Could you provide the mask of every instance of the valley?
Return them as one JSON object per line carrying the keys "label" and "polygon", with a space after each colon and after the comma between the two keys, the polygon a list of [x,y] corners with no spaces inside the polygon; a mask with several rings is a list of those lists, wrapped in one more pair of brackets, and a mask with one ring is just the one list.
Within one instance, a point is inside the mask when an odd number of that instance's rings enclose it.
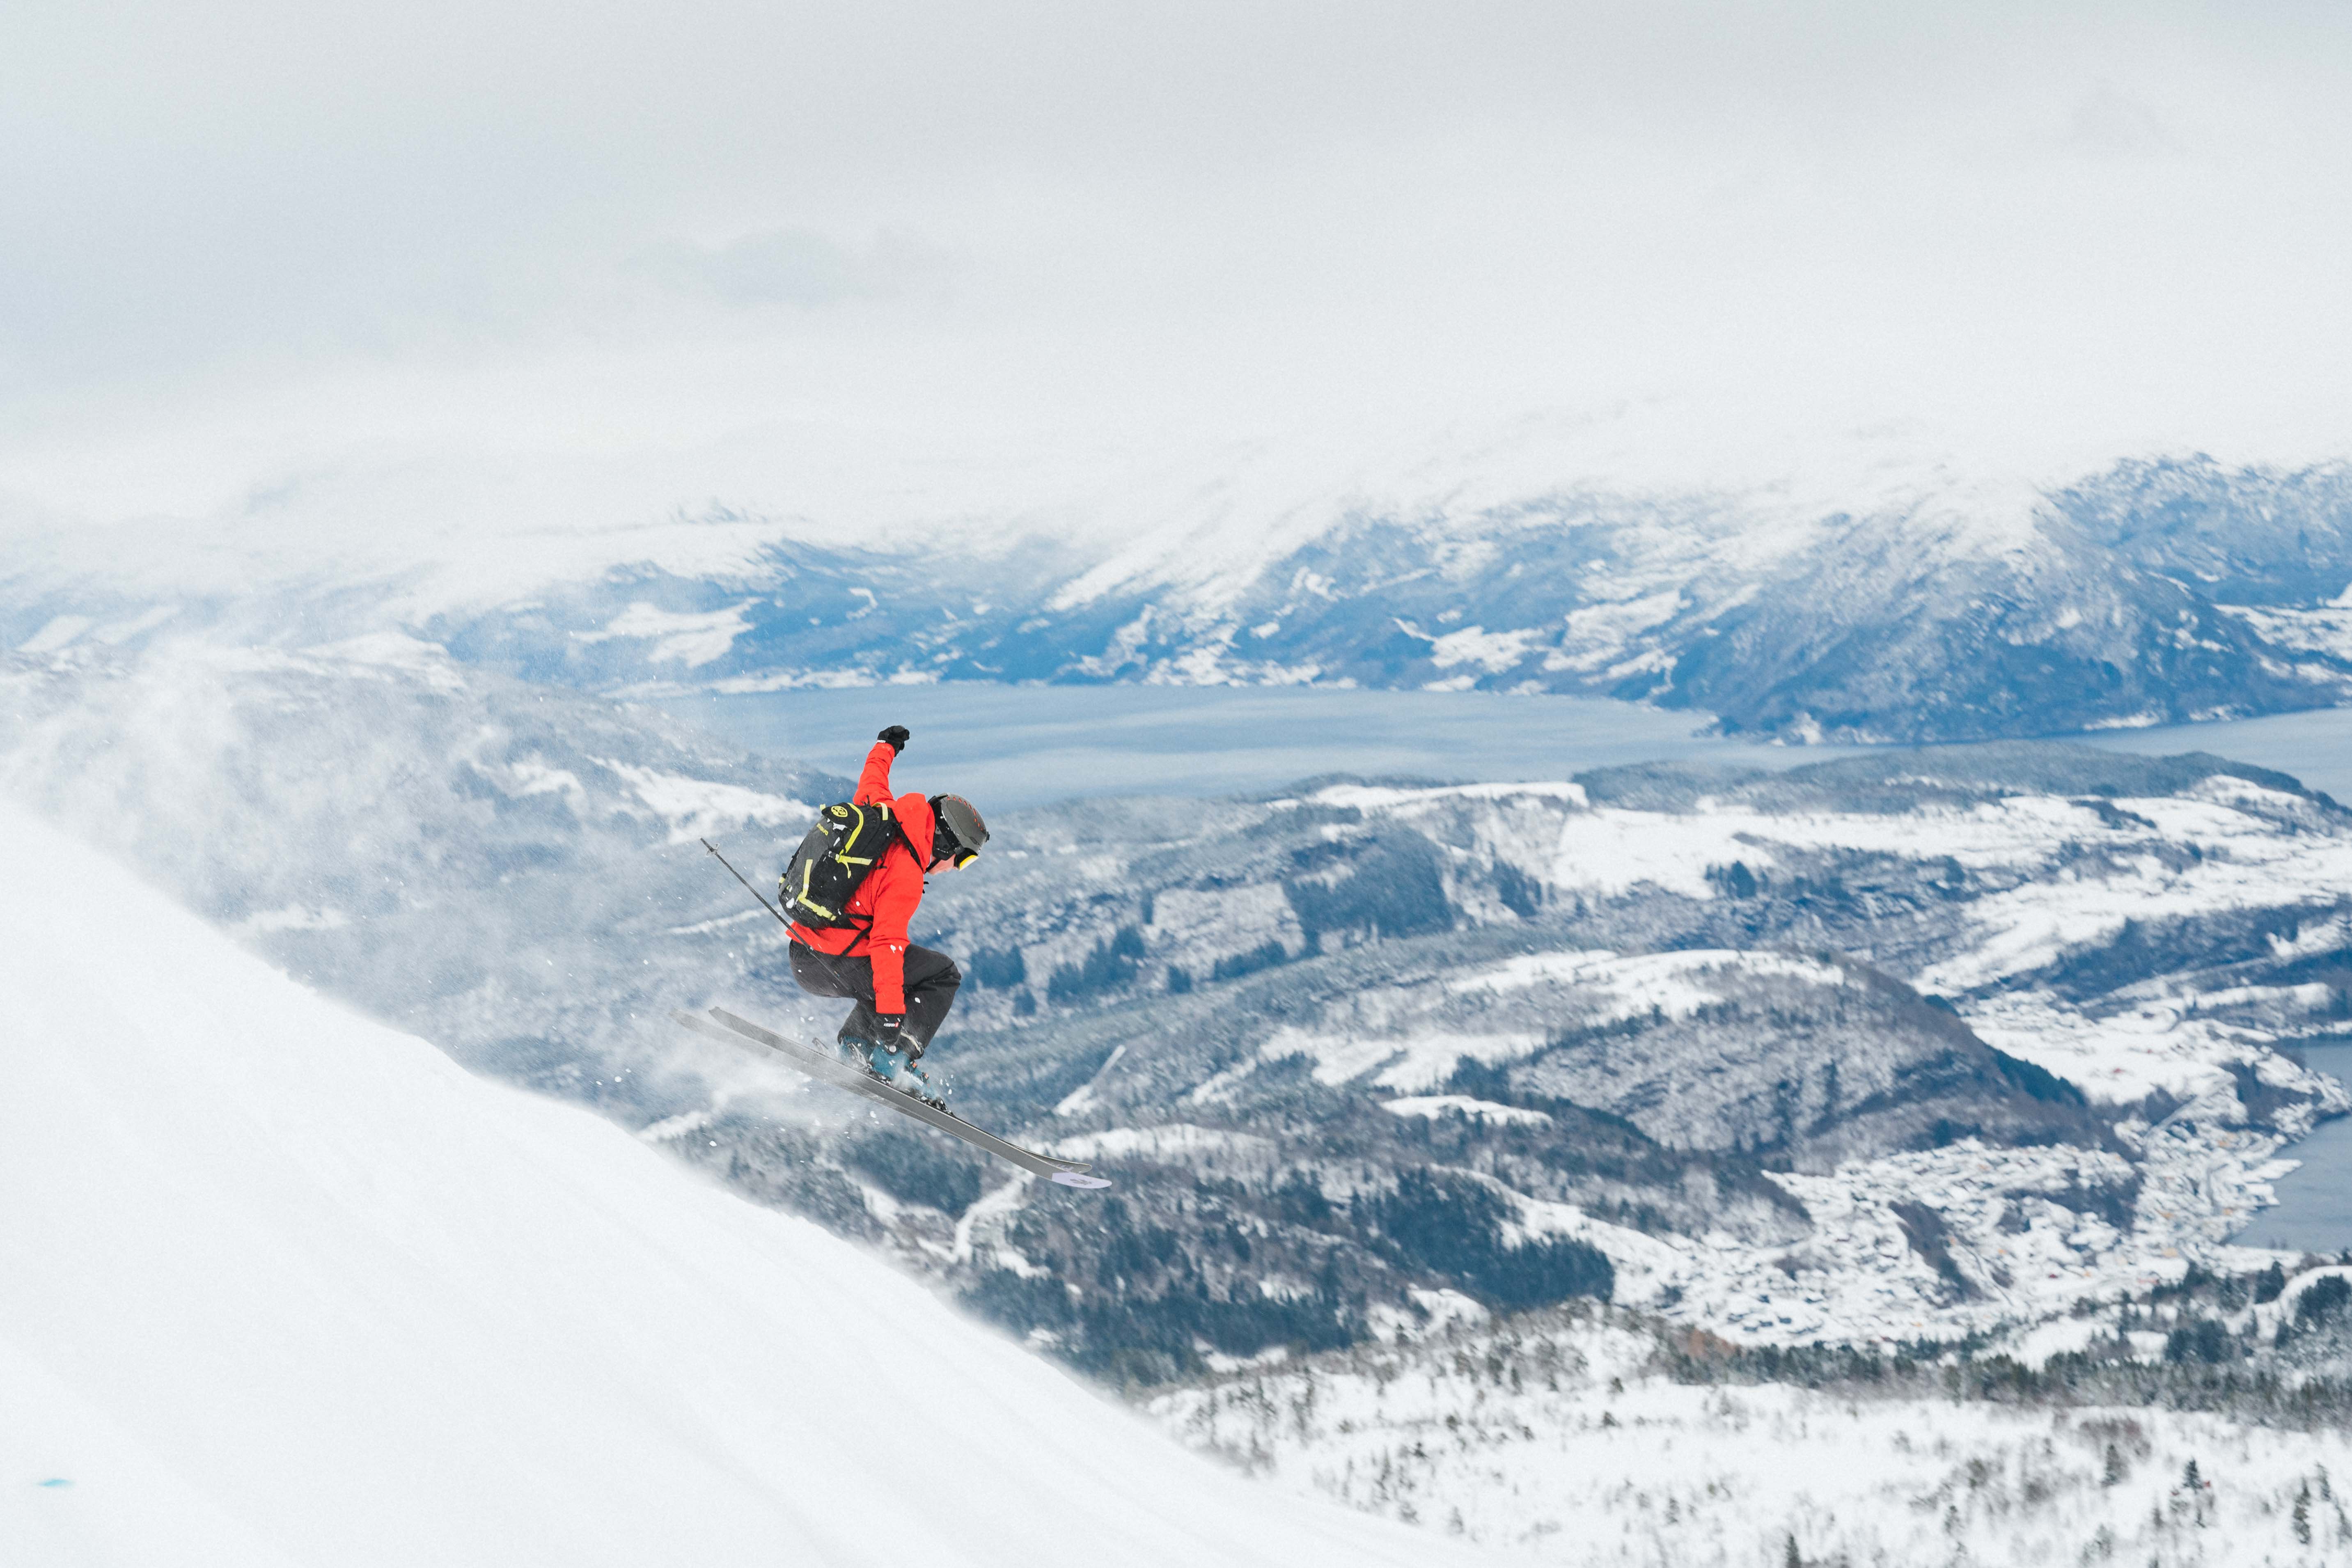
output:
{"label": "valley", "polygon": [[[2292,1142],[2352,1100],[2293,1054],[2346,1016],[2352,818],[2284,776],[2210,758],[2147,759],[2051,744],[1875,754],[1773,773],[1643,764],[1534,785],[1321,782],[1257,797],[1087,799],[1003,816],[986,871],[938,886],[924,915],[970,977],[936,1059],[973,1120],[1100,1163],[1121,1185],[1088,1217],[997,1168],[661,1024],[670,1008],[722,1003],[784,1027],[827,1028],[782,971],[781,934],[701,853],[706,834],[758,858],[846,784],[747,755],[650,714],[467,668],[415,643],[363,641],[299,655],[20,668],[4,764],[12,787],[146,868],[292,972],[425,1033],[472,1065],[592,1105],[754,1195],[879,1246],[1036,1344],[1104,1378],[1149,1385],[1289,1347],[1333,1350],[1485,1304],[1608,1300],[1746,1344],[1888,1343],[1992,1334],[2247,1256],[2231,1243],[2271,1199]],[[387,771],[361,787],[337,771],[361,727]]]}

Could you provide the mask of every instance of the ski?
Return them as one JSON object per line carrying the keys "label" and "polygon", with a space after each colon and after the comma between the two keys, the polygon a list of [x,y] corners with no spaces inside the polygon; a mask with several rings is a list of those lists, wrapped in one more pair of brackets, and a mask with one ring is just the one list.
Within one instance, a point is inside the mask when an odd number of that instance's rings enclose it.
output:
{"label": "ski", "polygon": [[684,1011],[672,1014],[677,1022],[698,1033],[739,1046],[748,1043],[762,1047],[806,1076],[858,1093],[1018,1166],[1064,1185],[1087,1188],[1108,1187],[1108,1180],[1089,1174],[1087,1163],[1036,1153],[978,1128],[952,1113],[891,1085],[873,1074],[813,1045],[785,1037],[721,1008],[712,1006],[709,1018]]}

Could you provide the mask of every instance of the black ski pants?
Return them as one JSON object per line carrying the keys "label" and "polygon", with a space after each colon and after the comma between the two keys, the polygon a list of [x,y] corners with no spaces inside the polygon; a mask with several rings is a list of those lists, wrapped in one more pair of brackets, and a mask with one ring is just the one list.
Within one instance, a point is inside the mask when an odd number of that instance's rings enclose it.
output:
{"label": "black ski pants", "polygon": [[[795,941],[790,950],[793,975],[803,989],[817,995],[856,999],[857,1003],[838,1031],[841,1040],[873,1041],[876,1033],[873,966],[868,957],[827,955]],[[961,983],[961,970],[947,954],[910,943],[904,952],[905,1032],[918,1043],[918,1055],[946,1018]]]}

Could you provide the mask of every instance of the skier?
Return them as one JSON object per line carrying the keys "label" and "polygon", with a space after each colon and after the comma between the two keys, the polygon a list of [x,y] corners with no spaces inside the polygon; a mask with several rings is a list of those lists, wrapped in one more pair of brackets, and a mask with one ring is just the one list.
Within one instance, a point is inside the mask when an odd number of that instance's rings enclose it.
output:
{"label": "skier", "polygon": [[984,822],[969,803],[958,795],[890,795],[890,764],[911,739],[905,725],[893,725],[882,731],[866,760],[852,805],[887,806],[895,826],[887,847],[841,910],[854,923],[834,927],[791,926],[791,966],[797,984],[812,994],[857,1002],[837,1033],[842,1048],[880,1075],[929,1098],[927,1077],[918,1063],[952,1005],[961,973],[949,955],[908,942],[908,924],[924,893],[926,873],[961,868],[972,863],[989,837]]}

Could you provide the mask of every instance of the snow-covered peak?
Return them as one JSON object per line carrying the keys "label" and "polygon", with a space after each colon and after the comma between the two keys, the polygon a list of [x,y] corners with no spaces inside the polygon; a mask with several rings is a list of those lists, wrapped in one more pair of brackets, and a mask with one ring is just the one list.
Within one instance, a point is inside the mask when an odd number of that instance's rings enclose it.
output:
{"label": "snow-covered peak", "polygon": [[[1686,409],[1640,404],[1596,412],[1549,410],[1435,429],[1306,433],[1210,451],[1093,498],[1062,526],[1101,558],[1062,585],[1046,607],[1063,613],[1114,596],[1168,593],[1185,606],[1207,612],[1231,605],[1280,562],[1369,518],[1397,521],[1436,541],[1472,541],[1510,527],[1531,510],[1555,518],[1580,511],[1658,514],[1666,534],[1699,535],[1721,569],[1764,574],[1821,539],[1826,521],[1842,515],[1899,517],[1935,548],[1964,558],[1994,557],[2022,547],[2035,536],[2042,484],[2026,473],[1964,462],[1941,448],[1881,433],[1843,433],[1798,455],[1787,447],[1694,450],[1675,426]],[[1738,517],[1736,528],[1693,526],[1709,514]],[[1663,542],[1685,551],[1702,541],[1686,537]]]}

